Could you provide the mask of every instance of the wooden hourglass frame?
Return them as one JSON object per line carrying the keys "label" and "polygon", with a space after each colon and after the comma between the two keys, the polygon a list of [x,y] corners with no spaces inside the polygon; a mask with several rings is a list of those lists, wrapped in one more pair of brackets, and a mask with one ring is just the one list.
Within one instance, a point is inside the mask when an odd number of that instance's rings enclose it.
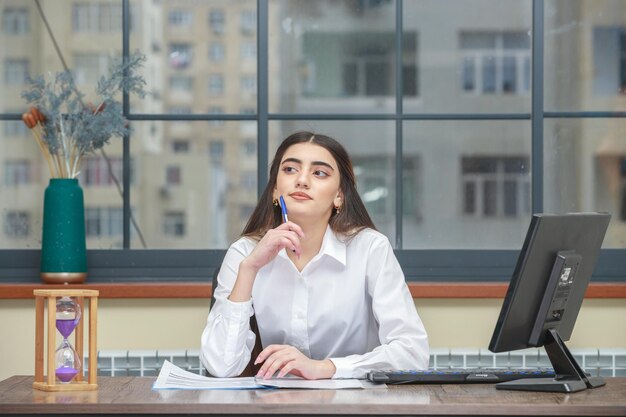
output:
{"label": "wooden hourglass frame", "polygon": [[[97,314],[97,299],[99,294],[98,290],[68,289],[50,290],[37,288],[34,292],[36,306],[35,351],[35,373],[33,388],[45,391],[66,391],[97,390],[97,357],[96,342]],[[55,376],[56,326],[56,311],[57,299],[62,297],[73,297],[81,309],[82,314],[79,321],[74,330],[74,347],[81,364],[81,369],[70,383],[58,383]],[[88,340],[89,350],[88,381],[84,380],[82,369],[84,365],[83,345],[84,317],[84,298],[89,299],[89,331]],[[47,340],[44,346],[44,328],[47,322]],[[46,367],[47,372],[44,377],[44,351],[45,349]],[[44,317],[47,310],[47,318]]]}

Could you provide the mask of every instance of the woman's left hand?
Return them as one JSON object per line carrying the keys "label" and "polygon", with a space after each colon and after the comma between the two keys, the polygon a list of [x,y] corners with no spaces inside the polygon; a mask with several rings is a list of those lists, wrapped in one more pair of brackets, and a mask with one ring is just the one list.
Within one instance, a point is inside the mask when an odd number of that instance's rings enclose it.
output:
{"label": "woman's left hand", "polygon": [[275,372],[279,371],[277,377],[280,378],[289,373],[307,379],[320,379],[331,378],[334,374],[336,370],[335,366],[329,359],[321,360],[314,360],[307,357],[301,352],[294,347],[289,345],[270,345],[263,350],[255,360],[255,364],[263,363],[256,377],[267,379],[273,376]]}

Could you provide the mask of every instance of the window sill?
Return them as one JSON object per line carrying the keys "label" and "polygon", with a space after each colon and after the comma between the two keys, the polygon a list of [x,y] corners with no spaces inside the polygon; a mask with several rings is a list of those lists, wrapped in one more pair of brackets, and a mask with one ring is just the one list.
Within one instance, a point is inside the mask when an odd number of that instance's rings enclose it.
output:
{"label": "window sill", "polygon": [[[69,285],[65,288],[78,289],[94,289],[100,291],[100,298],[120,299],[130,298],[204,298],[208,300],[211,296],[212,285],[208,283],[178,283],[154,282],[152,283],[117,283],[95,284]],[[506,292],[508,284],[504,283],[443,283],[421,282],[409,282],[408,286],[414,298],[503,298]],[[48,289],[63,288],[63,286],[40,284],[27,284],[9,283],[0,285],[0,299],[24,299],[33,298],[33,290],[44,287]],[[626,283],[591,283],[587,291],[585,298],[626,298]]]}

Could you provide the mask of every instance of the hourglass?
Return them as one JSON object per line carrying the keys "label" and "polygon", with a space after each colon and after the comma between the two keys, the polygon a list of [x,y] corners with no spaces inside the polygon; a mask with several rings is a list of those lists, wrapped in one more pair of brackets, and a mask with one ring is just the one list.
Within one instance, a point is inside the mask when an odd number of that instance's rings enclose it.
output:
{"label": "hourglass", "polygon": [[[96,334],[98,291],[92,290],[34,290],[36,306],[35,381],[32,387],[47,391],[97,390],[96,378],[97,374]],[[83,317],[82,312],[85,297],[89,299],[89,382],[84,382],[82,369],[83,357]],[[47,322],[46,364],[47,374],[44,378],[44,322]],[[55,350],[57,330],[63,339]],[[68,339],[74,332],[74,346]],[[45,309],[47,305],[47,319],[44,321]]]}

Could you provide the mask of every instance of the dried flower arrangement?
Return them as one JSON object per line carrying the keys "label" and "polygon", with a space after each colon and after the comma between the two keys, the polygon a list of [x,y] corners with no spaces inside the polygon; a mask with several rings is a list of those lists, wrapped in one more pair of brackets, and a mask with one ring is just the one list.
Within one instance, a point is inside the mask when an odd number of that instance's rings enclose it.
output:
{"label": "dried flower arrangement", "polygon": [[34,136],[46,159],[52,178],[77,178],[83,156],[103,147],[112,136],[123,137],[129,130],[128,123],[123,114],[121,102],[115,98],[119,92],[135,93],[142,98],[146,96],[145,81],[137,72],[145,61],[145,56],[136,52],[125,62],[117,60],[111,67],[109,75],[101,77],[96,88],[97,104],[85,103],[83,94],[77,89],[73,75],[70,71],[57,72],[52,80],[52,76],[46,81],[42,75],[29,80],[30,85],[28,89],[22,92],[22,96],[31,106],[30,111],[23,114],[22,119]]}

